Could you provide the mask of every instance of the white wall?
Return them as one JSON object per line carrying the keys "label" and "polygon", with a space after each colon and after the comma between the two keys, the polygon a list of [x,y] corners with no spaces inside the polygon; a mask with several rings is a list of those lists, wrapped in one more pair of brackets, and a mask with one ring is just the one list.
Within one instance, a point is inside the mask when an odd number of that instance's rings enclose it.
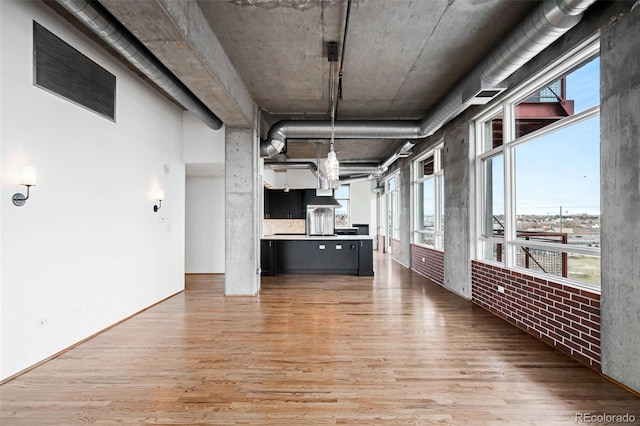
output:
{"label": "white wall", "polygon": [[213,175],[224,176],[225,150],[225,131],[224,126],[218,130],[213,130],[206,125],[191,112],[185,111],[183,115],[183,128],[182,132],[183,140],[183,159],[190,169],[194,170],[193,175]]}
{"label": "white wall", "polygon": [[185,241],[185,267],[187,273],[225,273],[225,211],[224,207],[225,191],[224,171],[225,167],[225,129],[213,130],[207,126],[191,112],[185,112],[183,118],[183,157],[186,164],[186,199],[185,212],[186,218]]}
{"label": "white wall", "polygon": [[202,176],[186,176],[186,229],[185,268],[187,273],[225,273],[225,215],[224,200],[225,182],[224,177]]}
{"label": "white wall", "polygon": [[317,188],[318,185],[317,178],[309,169],[291,169],[280,172],[276,172],[270,169],[266,169],[263,173],[263,180],[273,189],[283,189],[287,185],[292,189],[312,189]]}
{"label": "white wall", "polygon": [[[182,112],[154,91],[40,2],[2,1],[0,5],[1,43],[1,121],[0,153],[1,169],[0,208],[0,294],[1,342],[0,379],[8,377],[184,288],[184,210],[185,172],[182,157]],[[32,23],[34,19],[117,77],[116,123],[32,85]],[[23,165],[34,165],[39,181],[25,207],[16,207],[10,202],[11,195],[19,190],[17,175]],[[159,213],[153,213],[154,191],[159,188],[164,190],[165,200]],[[46,319],[47,325],[37,327],[40,319]]]}
{"label": "white wall", "polygon": [[369,235],[375,235],[375,209],[372,211],[372,200],[375,200],[375,194],[372,193],[371,181],[366,180],[351,183],[350,188],[351,210],[350,214],[351,220],[351,224],[369,224]]}

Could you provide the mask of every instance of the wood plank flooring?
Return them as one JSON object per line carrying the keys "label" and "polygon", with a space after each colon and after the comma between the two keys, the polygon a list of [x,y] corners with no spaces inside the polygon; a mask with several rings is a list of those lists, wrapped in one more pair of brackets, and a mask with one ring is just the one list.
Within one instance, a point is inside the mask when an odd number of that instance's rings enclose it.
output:
{"label": "wood plank flooring", "polygon": [[577,413],[633,414],[640,423],[640,399],[494,316],[376,253],[374,277],[295,275],[262,278],[262,293],[257,297],[223,297],[223,276],[187,276],[187,290],[0,387],[0,421],[1,425],[143,424],[166,425],[360,425],[389,424],[412,425],[550,425],[575,424]]}

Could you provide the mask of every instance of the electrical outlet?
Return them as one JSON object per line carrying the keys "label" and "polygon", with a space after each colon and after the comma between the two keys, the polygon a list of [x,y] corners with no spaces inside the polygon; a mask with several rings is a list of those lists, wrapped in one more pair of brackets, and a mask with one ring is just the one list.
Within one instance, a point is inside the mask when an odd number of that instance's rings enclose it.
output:
{"label": "electrical outlet", "polygon": [[425,257],[422,257],[422,262],[425,262]]}
{"label": "electrical outlet", "polygon": [[503,293],[505,292],[505,288],[502,286],[497,286],[497,290],[499,293]]}
{"label": "electrical outlet", "polygon": [[39,328],[44,326],[48,324],[48,320],[47,317],[43,317],[36,320],[36,327]]}

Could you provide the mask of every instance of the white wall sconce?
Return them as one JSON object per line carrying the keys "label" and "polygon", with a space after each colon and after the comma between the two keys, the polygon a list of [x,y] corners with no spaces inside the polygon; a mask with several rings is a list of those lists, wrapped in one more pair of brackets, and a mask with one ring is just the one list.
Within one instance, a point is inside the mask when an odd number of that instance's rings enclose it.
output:
{"label": "white wall sconce", "polygon": [[156,192],[156,199],[158,200],[158,204],[154,205],[153,209],[155,213],[156,212],[160,209],[162,205],[162,201],[164,200],[164,193],[161,189]]}
{"label": "white wall sconce", "polygon": [[26,196],[21,193],[15,193],[12,197],[12,201],[15,206],[23,206],[29,198],[31,186],[36,186],[36,175],[34,167],[24,167],[22,170],[20,184],[27,187]]}

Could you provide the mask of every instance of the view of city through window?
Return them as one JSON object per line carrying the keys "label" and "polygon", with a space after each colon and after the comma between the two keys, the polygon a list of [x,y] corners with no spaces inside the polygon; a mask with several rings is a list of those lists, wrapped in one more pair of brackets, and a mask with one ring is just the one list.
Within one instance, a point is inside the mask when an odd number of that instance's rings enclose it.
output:
{"label": "view of city through window", "polygon": [[[506,226],[513,226],[515,239],[509,242],[485,244],[484,258],[504,263],[506,244],[511,243],[515,248],[515,258],[512,264],[532,270],[596,285],[600,283],[600,126],[598,111],[592,107],[599,105],[599,59],[595,58],[560,79],[542,87],[514,106],[514,141],[505,141],[507,148],[495,150],[503,145],[502,113],[483,123],[484,151],[493,153],[481,160],[485,190],[483,235],[491,240],[504,239]],[[505,176],[510,180],[512,209],[505,209]],[[504,150],[511,150],[513,160],[505,174]],[[566,123],[546,132],[545,127],[553,125],[557,122]],[[549,244],[559,244],[558,250],[542,247]],[[518,140],[534,132],[539,136],[531,136],[522,142]],[[510,210],[513,217],[505,217],[505,212]]]}
{"label": "view of city through window", "polygon": [[336,189],[334,193],[334,198],[339,202],[341,206],[335,209],[335,227],[348,227],[352,225],[350,225],[349,208],[350,188],[348,185],[344,185]]}

